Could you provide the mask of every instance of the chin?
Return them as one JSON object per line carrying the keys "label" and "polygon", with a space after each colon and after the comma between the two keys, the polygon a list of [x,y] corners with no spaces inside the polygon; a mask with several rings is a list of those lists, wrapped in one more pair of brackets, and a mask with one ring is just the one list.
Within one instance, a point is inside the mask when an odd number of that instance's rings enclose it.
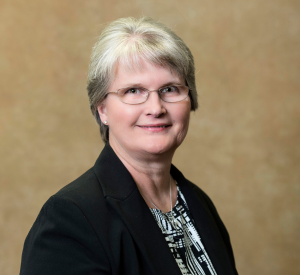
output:
{"label": "chin", "polygon": [[164,154],[169,152],[173,154],[174,150],[175,151],[178,146],[177,146],[174,144],[172,144],[164,142],[156,142],[155,141],[145,144],[144,145],[144,151],[145,151],[151,154],[158,155]]}

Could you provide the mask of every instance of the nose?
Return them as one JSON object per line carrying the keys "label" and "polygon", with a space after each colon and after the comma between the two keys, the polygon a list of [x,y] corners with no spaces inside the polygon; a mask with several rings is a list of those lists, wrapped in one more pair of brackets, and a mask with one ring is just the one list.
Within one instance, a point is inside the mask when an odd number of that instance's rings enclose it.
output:
{"label": "nose", "polygon": [[157,90],[151,90],[153,91],[149,91],[149,93],[145,106],[146,104],[146,111],[147,115],[151,115],[155,117],[160,117],[161,115],[166,113],[166,108],[165,110],[164,104],[161,98],[160,98]]}

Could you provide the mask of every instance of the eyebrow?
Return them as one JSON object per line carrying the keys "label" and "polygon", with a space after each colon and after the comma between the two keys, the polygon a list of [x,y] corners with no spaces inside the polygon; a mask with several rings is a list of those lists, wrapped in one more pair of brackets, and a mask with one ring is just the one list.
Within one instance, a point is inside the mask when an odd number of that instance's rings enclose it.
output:
{"label": "eyebrow", "polygon": [[[141,83],[130,83],[125,85],[128,85],[123,87],[123,88],[134,87],[136,87],[145,88],[143,84]],[[164,83],[163,85],[159,87],[159,88],[171,85],[185,85],[178,82],[171,81],[171,82]]]}

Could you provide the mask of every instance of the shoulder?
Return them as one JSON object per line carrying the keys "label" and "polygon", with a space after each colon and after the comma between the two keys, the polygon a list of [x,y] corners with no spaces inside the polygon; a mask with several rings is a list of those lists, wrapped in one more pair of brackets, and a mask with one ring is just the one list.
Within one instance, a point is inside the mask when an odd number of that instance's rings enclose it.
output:
{"label": "shoulder", "polygon": [[[22,257],[21,274],[85,274],[89,269],[106,270],[110,270],[110,265],[101,241],[96,231],[92,219],[85,214],[90,210],[97,207],[101,201],[101,189],[91,170],[89,170],[74,181],[63,188],[54,195],[49,198],[42,208],[25,241],[23,253]],[[98,200],[98,204],[94,201]]]}
{"label": "shoulder", "polygon": [[214,212],[212,213],[217,214],[217,212],[216,208],[214,204],[210,198],[200,187],[193,183],[187,180],[189,187],[197,196],[208,209],[209,207],[210,212]]}
{"label": "shoulder", "polygon": [[224,227],[224,225],[222,221],[214,204],[209,196],[198,186],[184,177],[182,173],[178,170],[177,171],[177,176],[179,176],[179,180],[178,183],[181,190],[185,197],[187,197],[189,202],[191,203],[195,202],[195,200],[204,208],[207,213],[209,213],[214,220],[218,227],[223,231]]}
{"label": "shoulder", "polygon": [[44,208],[49,206],[50,203],[54,201],[58,201],[66,203],[71,203],[79,209],[87,216],[86,213],[90,211],[93,213],[93,209],[98,208],[101,204],[101,206],[105,205],[105,197],[99,180],[95,174],[94,169],[95,168],[91,168],[83,174],[73,181],[65,186],[61,189],[49,199],[49,201],[45,203]]}
{"label": "shoulder", "polygon": [[211,211],[212,210],[216,211],[216,210],[211,200],[207,194],[199,187],[195,184],[187,179],[173,164],[171,168],[171,173],[177,182],[183,193],[191,193],[195,194],[200,202],[207,208]]}
{"label": "shoulder", "polygon": [[64,198],[75,198],[77,193],[80,193],[85,192],[83,193],[97,194],[102,193],[101,190],[101,186],[100,188],[99,182],[93,170],[93,168],[91,168],[88,170],[76,179],[59,190],[54,196]]}
{"label": "shoulder", "polygon": [[[75,180],[62,188],[47,201],[44,205],[39,216],[48,213],[48,215],[51,213],[57,217],[66,215],[62,222],[69,222],[85,224],[79,219],[84,219],[94,232],[99,232],[95,229],[97,221],[104,221],[109,218],[114,218],[111,212],[111,208],[107,202],[103,193],[100,182],[94,172],[94,168],[91,168]],[[104,230],[103,225],[100,230]],[[75,219],[72,221],[72,216]]]}

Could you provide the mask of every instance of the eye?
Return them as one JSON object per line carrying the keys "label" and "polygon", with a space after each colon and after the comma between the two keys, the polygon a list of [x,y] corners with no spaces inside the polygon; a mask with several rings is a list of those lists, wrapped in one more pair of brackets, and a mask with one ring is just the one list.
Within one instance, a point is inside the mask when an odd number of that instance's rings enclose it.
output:
{"label": "eye", "polygon": [[144,91],[140,88],[130,88],[126,90],[124,94],[139,94],[143,92]]}
{"label": "eye", "polygon": [[160,89],[161,94],[162,93],[178,93],[179,91],[178,87],[176,86],[167,86]]}

